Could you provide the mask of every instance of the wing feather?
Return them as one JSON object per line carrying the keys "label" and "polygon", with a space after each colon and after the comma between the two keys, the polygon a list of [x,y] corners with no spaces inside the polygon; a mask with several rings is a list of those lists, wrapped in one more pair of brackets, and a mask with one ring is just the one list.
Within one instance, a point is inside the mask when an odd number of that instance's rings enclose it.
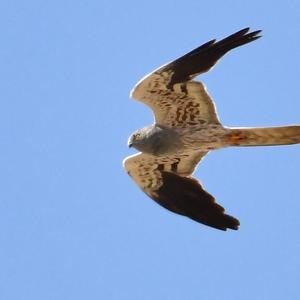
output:
{"label": "wing feather", "polygon": [[132,97],[150,106],[154,113],[156,122],[159,124],[171,127],[182,127],[193,126],[200,123],[207,123],[220,124],[213,101],[208,94],[203,84],[191,80],[200,74],[209,71],[217,62],[221,57],[231,50],[237,47],[252,42],[261,36],[257,36],[261,31],[249,32],[249,27],[235,33],[220,41],[212,40],[195,49],[181,57],[159,68],[142,79],[134,88],[131,93]]}
{"label": "wing feather", "polygon": [[194,153],[188,153],[177,155],[162,157],[153,156],[148,154],[140,153],[130,157],[124,161],[124,165],[128,173],[144,192],[159,204],[172,212],[186,216],[198,222],[218,229],[225,230],[228,228],[233,229],[238,229],[239,224],[238,220],[224,213],[224,208],[215,202],[215,198],[203,189],[200,182],[190,176],[194,171],[199,161],[208,153],[204,152],[198,152]]}

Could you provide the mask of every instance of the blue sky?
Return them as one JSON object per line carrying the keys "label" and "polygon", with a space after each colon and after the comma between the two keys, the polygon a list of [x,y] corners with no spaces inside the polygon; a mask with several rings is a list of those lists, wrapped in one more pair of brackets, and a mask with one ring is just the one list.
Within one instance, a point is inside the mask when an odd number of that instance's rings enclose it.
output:
{"label": "blue sky", "polygon": [[296,1],[123,1],[29,1],[2,1],[0,5],[0,94],[0,166],[0,299],[10,300],[59,299],[219,299],[296,299],[299,294],[300,211],[299,188],[300,146],[227,149],[213,152],[203,161],[196,174],[206,187],[231,214],[241,219],[240,231],[221,232],[173,214],[161,208],[141,192],[122,168],[122,158],[135,153],[125,145],[131,132],[152,122],[153,117],[149,108],[128,98],[130,89],[146,73],[213,38],[221,38],[242,28],[263,29],[262,39],[231,52],[212,71],[202,77],[216,103],[221,120],[228,126],[262,126],[300,123],[299,67],[300,3]]}

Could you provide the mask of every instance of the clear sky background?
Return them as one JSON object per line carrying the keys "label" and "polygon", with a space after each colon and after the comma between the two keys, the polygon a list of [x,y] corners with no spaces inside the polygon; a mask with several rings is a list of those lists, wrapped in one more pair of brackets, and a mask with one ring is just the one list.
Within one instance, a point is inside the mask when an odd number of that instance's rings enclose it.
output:
{"label": "clear sky background", "polygon": [[216,102],[221,121],[228,126],[273,126],[300,123],[299,71],[300,67],[300,1],[192,1],[76,1],[11,1],[0,2],[0,183],[0,300],[151,299],[206,299],[210,300],[237,299],[299,299],[300,247],[299,188],[300,146],[226,149],[213,152],[203,161],[196,174],[206,187],[231,214],[241,220],[241,230],[224,232],[210,228],[164,210],[142,193],[122,168],[122,158],[135,153],[125,145],[131,132],[152,122],[152,112],[145,106],[128,98],[130,89],[145,74],[213,38],[221,38],[247,26],[254,30],[263,29],[263,39],[233,51],[222,60],[214,70],[202,78]]}

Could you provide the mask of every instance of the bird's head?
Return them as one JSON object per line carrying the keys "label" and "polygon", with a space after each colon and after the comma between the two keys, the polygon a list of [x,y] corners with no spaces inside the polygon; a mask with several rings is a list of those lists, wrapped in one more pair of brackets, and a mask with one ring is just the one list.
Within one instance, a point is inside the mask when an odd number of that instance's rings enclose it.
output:
{"label": "bird's head", "polygon": [[131,135],[128,140],[128,145],[130,148],[133,147],[139,150],[139,148],[143,147],[144,141],[145,143],[146,132],[144,128],[138,130]]}
{"label": "bird's head", "polygon": [[131,135],[128,140],[128,146],[133,147],[138,150],[144,153],[148,153],[153,155],[157,155],[161,154],[175,151],[178,145],[182,145],[181,144],[178,134],[173,130],[168,129],[161,126],[161,125],[155,124],[148,126],[138,130]]}

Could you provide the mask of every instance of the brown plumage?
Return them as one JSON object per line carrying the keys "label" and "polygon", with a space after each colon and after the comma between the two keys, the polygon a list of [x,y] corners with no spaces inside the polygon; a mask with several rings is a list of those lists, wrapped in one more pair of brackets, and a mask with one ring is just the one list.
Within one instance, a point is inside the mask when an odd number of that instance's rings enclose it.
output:
{"label": "brown plumage", "polygon": [[230,142],[232,146],[264,146],[287,145],[296,144],[300,143],[300,126],[284,126],[280,127],[258,128],[240,128],[232,129],[229,138]]}
{"label": "brown plumage", "polygon": [[221,230],[232,229],[238,229],[239,221],[235,218],[225,213],[223,207],[216,203],[215,198],[204,190],[200,182],[192,177],[196,167],[200,161],[209,151],[220,148],[234,146],[266,146],[295,144],[300,143],[300,126],[290,126],[266,128],[230,128],[222,125],[217,115],[216,108],[203,83],[193,80],[197,75],[209,71],[223,55],[235,48],[258,39],[260,31],[249,32],[249,28],[246,28],[220,41],[212,40],[168,64],[161,67],[148,75],[137,84],[131,93],[132,97],[148,105],[153,110],[155,117],[155,124],[136,131],[129,139],[129,146],[133,146],[142,152],[125,159],[124,165],[129,174],[145,193],[161,205],[171,211],[188,217],[198,222]]}

